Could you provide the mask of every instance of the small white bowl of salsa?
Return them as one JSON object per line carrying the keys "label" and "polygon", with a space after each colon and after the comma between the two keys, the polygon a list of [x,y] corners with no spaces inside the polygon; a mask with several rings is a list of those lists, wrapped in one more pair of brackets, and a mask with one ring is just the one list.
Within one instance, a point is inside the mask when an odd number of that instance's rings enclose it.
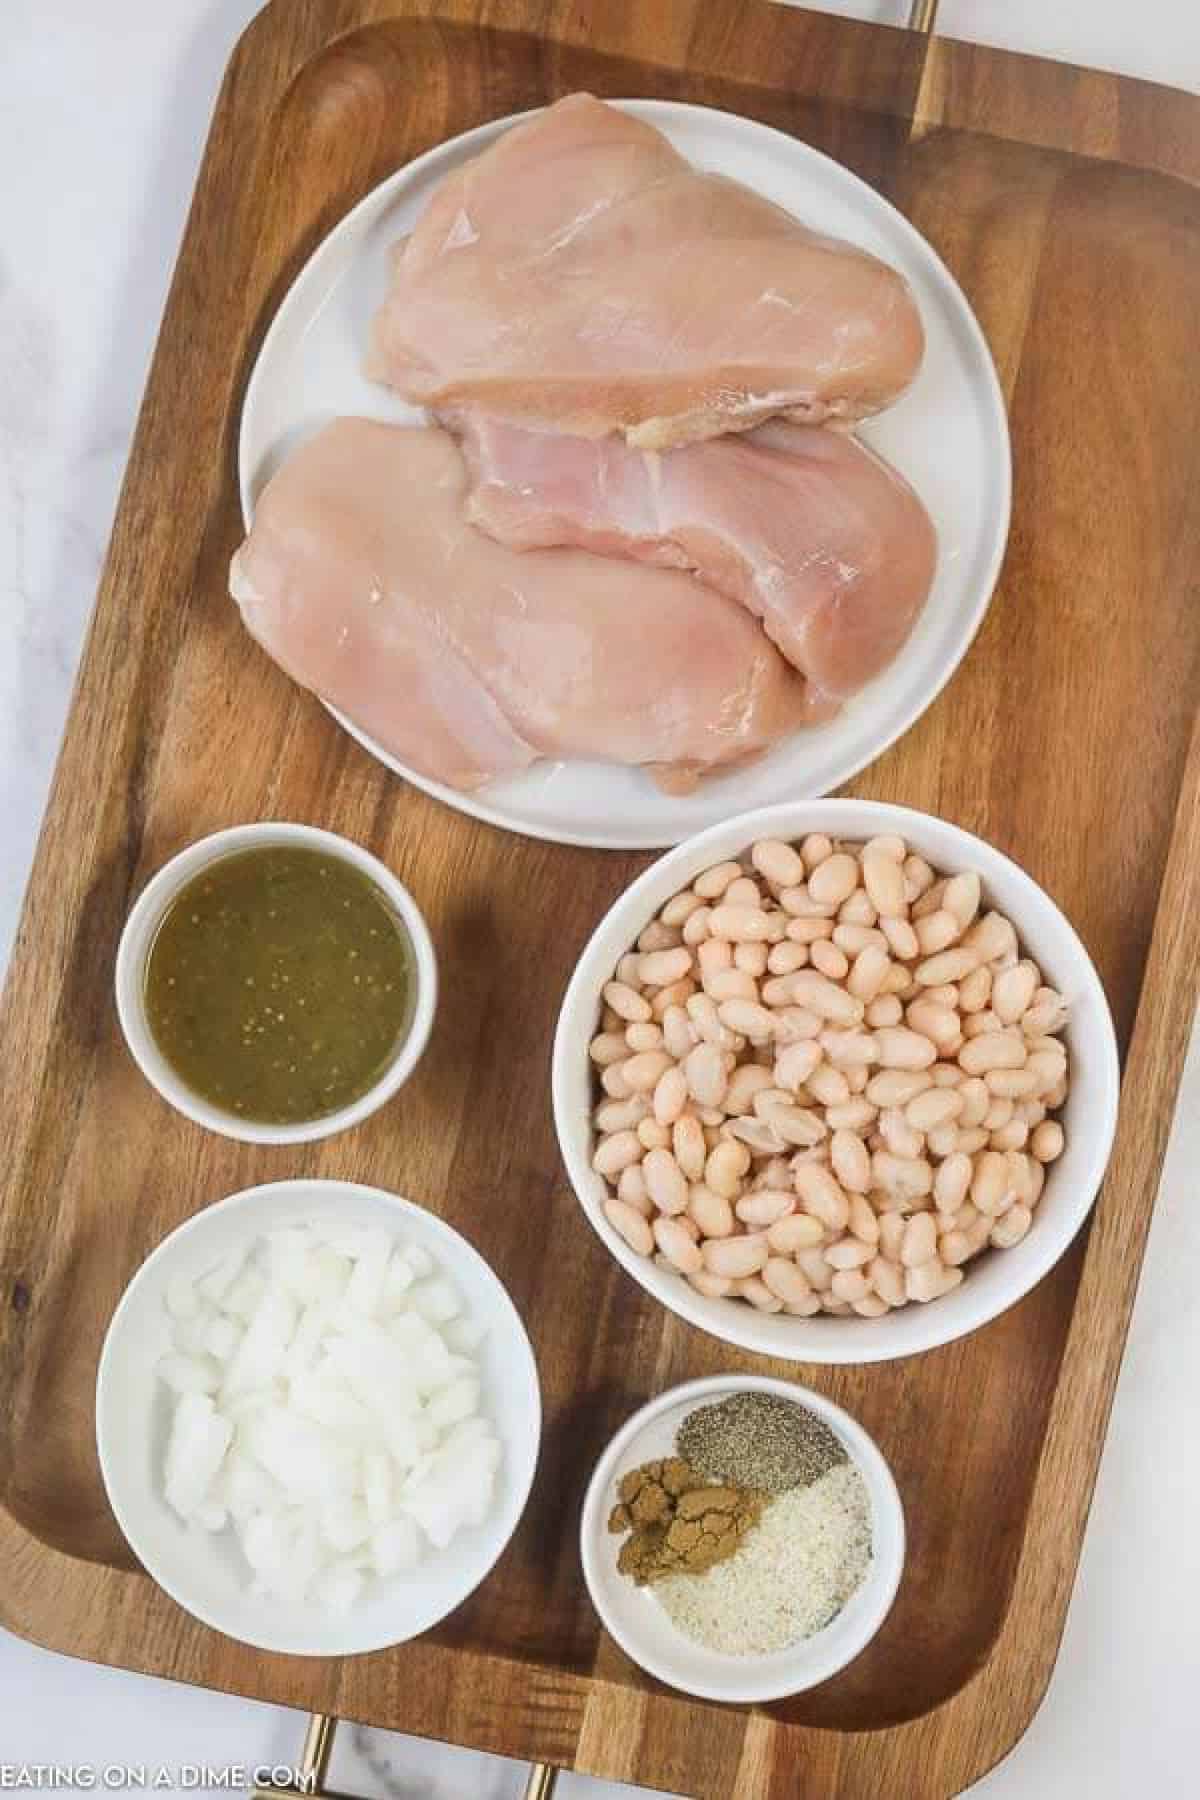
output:
{"label": "small white bowl of salsa", "polygon": [[332,1136],[361,1122],[395,1094],[412,1073],[429,1039],[437,998],[437,963],[428,928],[411,894],[381,861],[351,841],[319,828],[284,821],[237,826],[203,838],[173,857],[149,882],[128,917],[118,949],[115,981],[118,1016],[129,1050],[150,1084],[183,1115],[218,1134],[254,1143],[295,1144]]}

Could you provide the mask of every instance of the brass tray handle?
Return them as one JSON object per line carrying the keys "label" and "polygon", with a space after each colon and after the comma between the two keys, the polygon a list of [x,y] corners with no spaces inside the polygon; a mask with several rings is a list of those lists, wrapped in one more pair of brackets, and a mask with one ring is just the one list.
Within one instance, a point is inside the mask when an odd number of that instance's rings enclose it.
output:
{"label": "brass tray handle", "polygon": [[[250,1791],[250,1800],[281,1800],[287,1796],[304,1797],[308,1800],[353,1800],[328,1789],[325,1784],[338,1720],[330,1715],[315,1712],[309,1718],[293,1784],[254,1787]],[[531,1766],[523,1800],[551,1800],[559,1773],[558,1769],[548,1764],[536,1763]]]}

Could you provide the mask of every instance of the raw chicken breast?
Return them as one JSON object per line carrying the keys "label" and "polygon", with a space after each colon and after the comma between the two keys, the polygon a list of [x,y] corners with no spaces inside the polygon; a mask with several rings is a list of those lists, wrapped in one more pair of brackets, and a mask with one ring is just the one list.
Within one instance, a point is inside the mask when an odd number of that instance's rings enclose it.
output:
{"label": "raw chicken breast", "polygon": [[597,440],[534,432],[474,416],[461,421],[462,440],[474,481],[467,515],[492,536],[516,549],[571,544],[604,554],[686,568],[757,615],[784,656],[828,697],[842,701],[887,665],[905,641],[930,589],[936,560],[935,531],[918,497],[903,479],[854,438],[841,432],[776,422],[741,436],[715,439],[663,453],[636,451],[616,437]]}
{"label": "raw chicken breast", "polygon": [[540,757],[599,757],[652,768],[666,786],[687,787],[702,773],[760,753],[809,717],[808,694],[746,611],[680,572],[627,565],[566,548],[522,555],[490,540],[464,519],[467,470],[453,439],[443,431],[345,419],[329,424],[285,463],[259,499],[250,535],[233,560],[230,585],[249,631],[291,676],[323,697],[400,760],[427,776],[463,789],[521,770]]}
{"label": "raw chicken breast", "polygon": [[488,150],[444,179],[410,237],[397,247],[391,289],[374,323],[370,372],[415,401],[438,408],[469,405],[511,421],[591,437],[618,430],[640,447],[659,448],[753,426],[774,414],[810,422],[861,417],[887,405],[910,383],[922,358],[924,332],[911,293],[900,274],[867,253],[810,231],[783,210],[728,178],[695,170],[655,128],[587,95],[573,95],[508,132]]}

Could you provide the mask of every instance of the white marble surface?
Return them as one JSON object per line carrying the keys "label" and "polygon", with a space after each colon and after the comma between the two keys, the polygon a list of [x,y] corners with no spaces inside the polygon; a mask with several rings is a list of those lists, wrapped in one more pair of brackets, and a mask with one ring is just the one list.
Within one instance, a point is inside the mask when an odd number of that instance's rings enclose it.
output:
{"label": "white marble surface", "polygon": [[[0,966],[8,952],[139,399],[211,107],[231,42],[256,8],[250,0],[11,0],[0,67],[0,654]],[[1142,1792],[1187,1793],[1193,1784],[1192,1718],[1200,1583],[1193,1528],[1200,1504],[1200,1441],[1193,1431],[1195,1370],[1200,1364],[1200,1223],[1191,1194],[1200,1157],[1200,1051],[1193,1049],[1062,1655],[1047,1699],[1023,1742],[974,1792],[991,1800],[1120,1800]],[[0,1633],[0,1762],[216,1764],[291,1761],[303,1730],[301,1716],[54,1657]],[[1135,18],[1116,0],[943,0],[941,30],[1200,88],[1200,42],[1193,7],[1178,0],[1142,0]],[[508,1800],[522,1791],[520,1766],[373,1732],[346,1729],[335,1753],[333,1784],[347,1791],[431,1800]],[[898,23],[906,0],[835,0],[827,9]],[[564,1800],[609,1800],[633,1790],[564,1777]]]}

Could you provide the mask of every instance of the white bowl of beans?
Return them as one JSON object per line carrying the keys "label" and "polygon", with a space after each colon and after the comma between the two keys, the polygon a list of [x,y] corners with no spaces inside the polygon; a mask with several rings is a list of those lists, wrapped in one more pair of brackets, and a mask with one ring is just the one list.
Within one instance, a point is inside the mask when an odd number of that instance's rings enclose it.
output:
{"label": "white bowl of beans", "polygon": [[1015,1303],[1057,1262],[1087,1217],[1108,1161],[1118,1112],[1119,1064],[1111,1015],[1096,969],[1070,923],[1036,882],[1003,854],[967,831],[913,810],[851,798],[765,808],[713,828],[659,858],[611,907],[584,950],[563,1000],[553,1052],[553,1104],[559,1143],[572,1184],[589,1221],[622,1265],[667,1308],[724,1341],[764,1354],[815,1363],[867,1362],[916,1353],[963,1336]]}

